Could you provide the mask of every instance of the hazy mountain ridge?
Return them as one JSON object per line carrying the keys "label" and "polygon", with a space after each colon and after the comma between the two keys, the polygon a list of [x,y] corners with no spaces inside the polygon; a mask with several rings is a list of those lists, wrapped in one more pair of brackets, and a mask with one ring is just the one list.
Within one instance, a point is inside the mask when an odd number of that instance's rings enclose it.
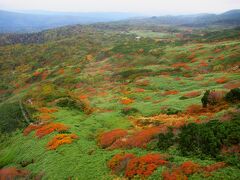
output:
{"label": "hazy mountain ridge", "polygon": [[232,10],[221,14],[198,14],[188,15],[170,16],[172,15],[166,16],[154,16],[149,18],[135,19],[123,21],[121,22],[128,23],[132,23],[139,24],[144,23],[149,25],[156,24],[176,25],[181,26],[201,26],[220,25],[236,25],[236,26],[240,25],[240,10]]}
{"label": "hazy mountain ridge", "polygon": [[78,24],[89,24],[99,22],[105,22],[116,21],[126,19],[128,18],[137,16],[136,14],[130,13],[117,13],[119,12],[113,13],[58,13],[40,13],[42,12],[36,13],[22,13],[16,12],[0,11],[0,33],[11,33],[34,32],[52,28],[54,28],[62,26]]}

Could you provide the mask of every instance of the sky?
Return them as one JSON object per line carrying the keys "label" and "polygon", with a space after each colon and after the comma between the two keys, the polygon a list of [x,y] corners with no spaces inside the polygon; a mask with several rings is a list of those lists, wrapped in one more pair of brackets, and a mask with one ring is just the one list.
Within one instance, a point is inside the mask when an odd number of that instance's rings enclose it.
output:
{"label": "sky", "polygon": [[5,10],[19,10],[23,11],[36,10],[52,11],[69,12],[128,12],[146,14],[156,15],[171,14],[185,14],[208,13],[219,13],[227,11],[231,9],[240,9],[240,0],[0,0],[0,9]]}

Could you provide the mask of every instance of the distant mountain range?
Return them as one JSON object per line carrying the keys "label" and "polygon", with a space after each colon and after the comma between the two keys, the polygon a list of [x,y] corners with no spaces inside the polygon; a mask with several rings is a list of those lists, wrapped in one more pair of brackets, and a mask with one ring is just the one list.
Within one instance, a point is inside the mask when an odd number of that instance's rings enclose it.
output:
{"label": "distant mountain range", "polygon": [[35,32],[47,29],[59,27],[68,25],[83,24],[88,24],[100,22],[104,22],[117,21],[139,16],[139,15],[131,13],[107,13],[109,12],[103,13],[75,13],[53,12],[48,12],[42,11],[34,12],[28,11],[30,12],[17,12],[1,11],[0,9],[0,33],[7,33]]}
{"label": "distant mountain range", "polygon": [[233,10],[220,14],[200,14],[190,15],[168,16],[163,16],[143,17],[139,17],[142,15],[131,13],[76,13],[46,12],[42,11],[38,12],[18,12],[0,11],[0,33],[17,33],[34,32],[38,32],[47,29],[70,25],[81,24],[89,24],[102,22],[106,23],[107,22],[117,21],[117,23],[123,24],[156,25],[163,25],[161,24],[183,26],[200,27],[216,25],[225,26],[240,26],[240,10]]}
{"label": "distant mountain range", "polygon": [[212,25],[210,26],[216,25],[229,26],[227,25],[234,26],[239,26],[240,24],[240,10],[236,9],[238,10],[233,10],[220,14],[201,14],[189,15],[169,16],[161,16],[159,17],[155,16],[148,18],[139,18],[123,21],[122,22],[133,24],[143,24],[147,25],[147,24],[151,25],[164,24],[168,25],[193,26],[201,27],[203,26],[207,26]]}

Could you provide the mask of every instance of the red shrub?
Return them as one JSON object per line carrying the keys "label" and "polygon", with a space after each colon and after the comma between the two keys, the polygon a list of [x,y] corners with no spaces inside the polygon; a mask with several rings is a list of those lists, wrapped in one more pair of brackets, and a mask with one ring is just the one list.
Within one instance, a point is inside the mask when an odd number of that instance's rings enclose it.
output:
{"label": "red shrub", "polygon": [[150,80],[139,80],[141,81],[137,81],[136,84],[136,85],[141,86],[148,86],[150,82],[148,81]]}
{"label": "red shrub", "polygon": [[169,162],[165,160],[165,157],[159,154],[147,154],[147,155],[140,157],[132,158],[127,165],[127,166],[125,174],[126,177],[131,178],[135,176],[136,175],[138,175],[142,177],[146,177],[151,175],[157,168],[157,167],[161,165],[165,165]]}
{"label": "red shrub", "polygon": [[228,80],[228,78],[224,77],[220,77],[222,78],[218,78],[214,80],[216,83],[221,84],[226,83]]}
{"label": "red shrub", "polygon": [[48,71],[47,70],[43,72],[41,76],[42,81],[43,80],[47,79],[48,75]]}
{"label": "red shrub", "polygon": [[37,118],[39,121],[49,121],[55,119],[55,116],[49,113],[42,113],[38,115]]}
{"label": "red shrub", "polygon": [[208,67],[208,63],[205,61],[201,61],[199,65],[201,67]]}
{"label": "red shrub", "polygon": [[65,72],[66,71],[62,68],[60,69],[59,69],[57,73],[60,74],[64,74]]}
{"label": "red shrub", "polygon": [[118,139],[126,136],[127,135],[127,131],[122,129],[116,129],[111,131],[110,131],[102,134],[99,139],[99,142],[102,148],[105,148],[110,146]]}
{"label": "red shrub", "polygon": [[38,111],[42,113],[53,113],[58,111],[59,110],[55,108],[51,108],[43,107],[42,108],[38,108]]}
{"label": "red shrub", "polygon": [[74,134],[59,134],[57,135],[47,144],[47,148],[50,150],[54,150],[58,148],[60,145],[67,144],[71,144],[73,140],[78,138],[78,136]]}
{"label": "red shrub", "polygon": [[177,90],[167,90],[169,91],[165,91],[164,94],[165,95],[174,95],[179,93],[179,91]]}
{"label": "red shrub", "polygon": [[108,162],[108,166],[112,171],[113,173],[118,174],[125,171],[126,168],[128,163],[131,159],[135,158],[135,155],[133,154],[126,154],[120,153],[122,154],[117,154],[109,161]]}
{"label": "red shrub", "polygon": [[38,71],[37,71],[33,73],[33,76],[37,77],[38,76],[42,73]]}
{"label": "red shrub", "polygon": [[142,147],[142,148],[146,147],[147,143],[151,140],[157,135],[161,132],[165,131],[166,129],[162,127],[151,127],[153,128],[148,128],[140,131],[127,138],[119,139],[112,144],[109,148],[109,149],[124,148]]}
{"label": "red shrub", "polygon": [[190,61],[191,60],[195,58],[197,56],[195,55],[197,54],[193,53],[187,57]]}
{"label": "red shrub", "polygon": [[134,102],[134,100],[129,98],[123,98],[122,100],[121,98],[121,103],[125,105],[126,105],[130,104]]}
{"label": "red shrub", "polygon": [[134,92],[144,92],[145,90],[146,89],[138,88],[134,90],[136,91]]}
{"label": "red shrub", "polygon": [[233,83],[228,83],[224,85],[224,88],[231,89],[237,88],[240,87],[240,82],[237,82]]}
{"label": "red shrub", "polygon": [[181,164],[183,165],[180,166],[180,170],[186,175],[190,175],[196,173],[196,172],[200,172],[201,170],[201,166],[198,164],[192,162],[192,161],[188,161]]}
{"label": "red shrub", "polygon": [[186,110],[187,113],[190,114],[195,114],[202,113],[203,112],[202,107],[201,105],[194,104],[189,106],[188,106]]}
{"label": "red shrub", "polygon": [[42,137],[51,133],[55,131],[62,132],[60,131],[65,131],[69,128],[67,126],[61,123],[51,123],[44,125],[39,128],[37,128],[35,134],[36,132],[36,136],[39,138],[43,138]]}
{"label": "red shrub", "polygon": [[218,53],[221,52],[221,49],[216,49],[215,48],[214,53]]}
{"label": "red shrub", "polygon": [[183,95],[183,97],[188,98],[192,98],[197,97],[201,95],[201,92],[199,91],[194,91],[187,93]]}
{"label": "red shrub", "polygon": [[25,170],[21,170],[17,169],[14,167],[10,167],[8,168],[0,169],[0,179],[3,180],[11,180],[16,179],[22,177],[22,178],[27,176],[29,175],[29,171]]}
{"label": "red shrub", "polygon": [[235,154],[236,153],[240,155],[240,144],[236,145],[233,145],[229,147],[225,146],[223,146],[222,150],[221,148],[221,153],[226,154]]}
{"label": "red shrub", "polygon": [[222,162],[217,162],[217,163],[210,165],[209,165],[205,167],[204,166],[204,171],[208,172],[212,172],[222,168],[226,166],[226,163]]}
{"label": "red shrub", "polygon": [[171,66],[174,68],[183,68],[187,70],[188,70],[192,69],[185,63],[176,63]]}
{"label": "red shrub", "polygon": [[170,172],[171,171],[163,171],[162,175],[163,179],[164,180],[187,180],[188,178],[182,171],[178,169],[174,169],[174,170]]}
{"label": "red shrub", "polygon": [[84,100],[82,99],[87,99],[88,97],[88,95],[81,95],[80,94],[79,99]]}
{"label": "red shrub", "polygon": [[201,81],[205,78],[204,77],[200,75],[200,76],[195,77],[194,80],[197,81]]}
{"label": "red shrub", "polygon": [[26,128],[25,128],[23,132],[24,136],[26,136],[33,131],[34,131],[42,126],[39,125],[31,124]]}

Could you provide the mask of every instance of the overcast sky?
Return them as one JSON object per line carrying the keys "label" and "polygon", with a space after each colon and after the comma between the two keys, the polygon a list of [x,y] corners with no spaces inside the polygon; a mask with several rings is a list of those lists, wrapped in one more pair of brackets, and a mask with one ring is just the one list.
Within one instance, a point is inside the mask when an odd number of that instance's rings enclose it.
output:
{"label": "overcast sky", "polygon": [[135,12],[145,14],[182,14],[204,13],[207,12],[216,13],[220,13],[232,9],[240,9],[240,0],[0,0],[0,9],[7,10],[42,10],[49,11],[86,12]]}

